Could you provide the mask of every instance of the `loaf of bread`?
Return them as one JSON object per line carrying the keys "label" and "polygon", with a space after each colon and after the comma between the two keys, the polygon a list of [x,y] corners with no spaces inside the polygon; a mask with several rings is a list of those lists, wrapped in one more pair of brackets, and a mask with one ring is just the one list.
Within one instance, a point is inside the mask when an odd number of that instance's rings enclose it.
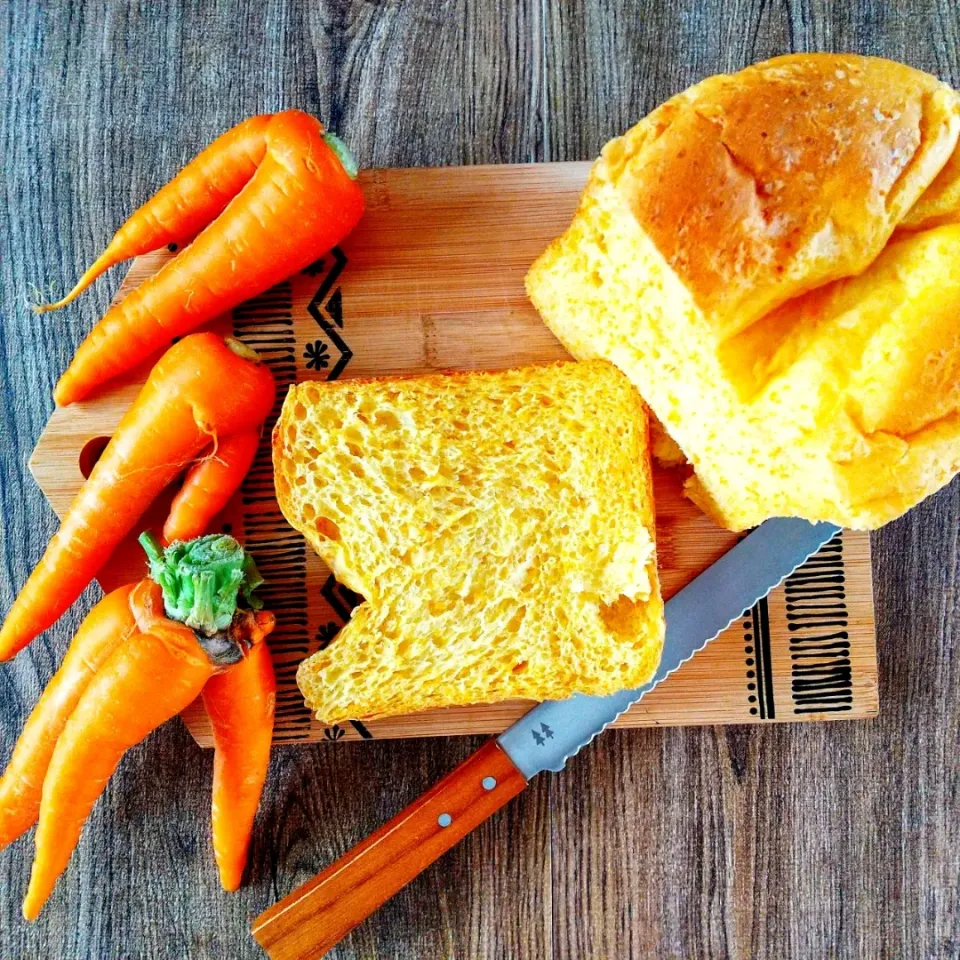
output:
{"label": "loaf of bread", "polygon": [[504,372],[439,375],[393,380],[301,384],[290,389],[273,436],[276,492],[284,515],[306,538],[343,584],[366,598],[333,642],[301,664],[297,678],[308,705],[324,723],[406,713],[432,707],[520,698],[562,698],[577,692],[606,693],[641,684],[651,677],[659,661],[663,632],[663,607],[658,586],[646,417],[641,399],[627,378],[609,363],[598,361],[528,367]]}
{"label": "loaf of bread", "polygon": [[732,529],[744,529],[772,516],[796,516],[871,529],[896,517],[950,480],[960,466],[960,95],[925,73],[881,59],[822,54],[784,56],[728,76],[714,76],[670,100],[605,148],[594,167],[573,223],[534,264],[527,278],[528,292],[545,321],[576,358],[608,358],[630,377],[693,468],[687,493],[718,521]]}

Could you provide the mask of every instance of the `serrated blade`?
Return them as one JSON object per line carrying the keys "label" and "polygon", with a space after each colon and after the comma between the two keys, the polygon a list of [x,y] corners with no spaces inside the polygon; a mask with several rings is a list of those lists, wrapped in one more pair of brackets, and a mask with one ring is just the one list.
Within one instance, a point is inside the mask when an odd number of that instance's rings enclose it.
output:
{"label": "serrated blade", "polygon": [[544,770],[560,772],[568,759],[589,743],[628,708],[664,680],[773,589],[822,546],[839,533],[840,528],[830,523],[813,523],[797,518],[777,518],[764,522],[665,604],[666,631],[661,660],[655,676],[644,686],[601,697],[578,694],[567,700],[542,702],[504,732],[497,741],[527,779]]}

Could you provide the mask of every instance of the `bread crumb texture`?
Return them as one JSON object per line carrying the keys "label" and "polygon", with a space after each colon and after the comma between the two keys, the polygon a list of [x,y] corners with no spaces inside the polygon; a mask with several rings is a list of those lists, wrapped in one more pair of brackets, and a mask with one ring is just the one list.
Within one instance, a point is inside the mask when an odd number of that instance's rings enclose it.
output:
{"label": "bread crumb texture", "polygon": [[694,469],[687,493],[720,523],[739,531],[772,516],[799,516],[859,528],[878,528],[948,482],[960,467],[960,96],[930,75],[883,59],[821,54],[784,56],[727,76],[712,77],[667,102],[605,148],[593,169],[574,221],[535,263],[527,277],[528,292],[547,324],[576,358],[608,358],[629,376]]}
{"label": "bread crumb texture", "polygon": [[391,380],[301,384],[290,389],[273,436],[275,479],[279,503],[288,521],[303,534],[341,582],[365,598],[333,643],[301,664],[297,680],[309,706],[324,723],[401,714],[432,707],[526,698],[563,698],[575,692],[607,693],[646,682],[657,668],[663,637],[663,609],[657,577],[646,413],[631,381],[606,361],[534,366],[504,372],[443,375]]}

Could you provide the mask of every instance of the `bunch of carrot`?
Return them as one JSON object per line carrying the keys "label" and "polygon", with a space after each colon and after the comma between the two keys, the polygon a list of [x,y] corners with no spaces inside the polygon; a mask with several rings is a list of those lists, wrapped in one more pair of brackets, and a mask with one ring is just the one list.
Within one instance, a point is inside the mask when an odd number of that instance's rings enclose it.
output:
{"label": "bunch of carrot", "polygon": [[[202,693],[215,733],[213,836],[222,883],[230,891],[239,886],[254,816],[266,773],[273,722],[274,681],[268,647],[262,640],[273,626],[269,615],[240,624],[247,633],[226,643],[246,655],[227,665],[193,631],[202,626],[174,603],[175,578],[157,565],[158,550],[150,540],[153,569],[171,601],[151,579],[113,591],[91,611],[28,721],[0,784],[0,848],[38,821],[36,861],[23,911],[29,919],[35,917],[69,858],[86,817],[124,752]],[[76,599],[118,544],[132,530],[157,494],[188,466],[185,482],[174,499],[163,535],[177,552],[202,534],[244,478],[275,395],[274,379],[255,353],[239,343],[207,332],[185,337],[158,362],[91,473],[0,629],[0,657],[9,658],[49,625]],[[216,569],[193,571],[208,590]],[[233,609],[224,609],[214,627],[223,628],[233,617]],[[202,596],[191,586],[186,597]],[[165,608],[180,619],[163,616]]]}
{"label": "bunch of carrot", "polygon": [[188,336],[170,348],[153,369],[139,395],[125,415],[0,628],[0,661],[10,658],[54,622],[76,600],[118,545],[135,527],[156,496],[187,468],[186,482],[175,499],[163,533],[168,541],[201,535],[242,481],[249,467],[262,425],[274,404],[275,386],[271,373],[254,352],[238,342],[206,332]]}
{"label": "bunch of carrot", "polygon": [[[58,403],[68,404],[145,359],[170,342],[313,262],[352,230],[363,211],[363,195],[354,179],[356,170],[344,146],[315,119],[297,110],[247,120],[217,139],[131,217],[64,300],[43,309],[53,309],[70,302],[112,264],[171,242],[183,242],[199,230],[199,235],[171,261],[110,310],[87,337],[54,393]],[[164,531],[168,539],[186,536],[195,500],[211,518],[211,498],[220,510],[250,466],[259,430],[274,400],[273,382],[264,366],[242,362],[256,357],[235,341],[227,345],[238,359],[232,361],[208,333],[177,342],[157,364],[136,404],[131,408],[0,630],[0,660],[7,659],[54,622],[75,599],[160,491],[207,447],[213,454],[192,468]]]}
{"label": "bunch of carrot", "polygon": [[253,117],[222,135],[127,220],[102,254],[63,300],[37,309],[54,310],[72,301],[111,265],[172,243],[181,244],[199,234],[179,255],[110,310],[88,336],[56,386],[55,399],[60,406],[85,398],[94,388],[138,364],[166,344],[306,267],[342,240],[357,223],[364,209],[363,194],[355,181],[356,167],[345,147],[312,116],[295,110]]}
{"label": "bunch of carrot", "polygon": [[[179,254],[107,313],[86,338],[54,391],[58,405],[72,403],[175,342],[155,365],[0,628],[0,661],[10,658],[55,621],[72,604],[164,488],[187,470],[162,532],[167,551],[147,538],[152,578],[113,591],[91,611],[30,718],[0,783],[0,848],[38,822],[36,859],[23,912],[34,918],[68,860],[85,819],[125,750],[202,693],[215,732],[213,842],[223,885],[232,890],[240,884],[252,822],[266,772],[273,721],[274,680],[265,638],[274,623],[269,614],[220,610],[230,630],[201,628],[180,607],[190,607],[197,591],[206,596],[216,569],[193,570],[184,581],[167,564],[172,556],[186,563],[183,544],[200,536],[238,488],[250,466],[276,393],[273,378],[256,353],[235,340],[191,331],[315,261],[347,235],[360,218],[364,204],[350,153],[317,120],[296,110],[251,118],[221,136],[130,217],[64,300],[37,310],[66,306],[113,264],[168,244],[183,246]],[[249,568],[240,579],[250,588]]]}
{"label": "bunch of carrot", "polygon": [[[115,590],[92,609],[74,638],[64,660],[30,716],[0,783],[0,847],[6,846],[37,822],[35,861],[22,911],[27,919],[36,918],[78,842],[82,826],[124,753],[202,694],[214,729],[213,841],[222,883],[230,891],[240,886],[253,822],[268,765],[276,687],[266,637],[275,625],[272,613],[237,610],[237,591],[246,586],[247,599],[259,579],[242,548],[230,537],[214,535],[174,546],[175,558],[164,556],[152,539],[146,539],[153,577]],[[169,616],[172,601],[156,570],[172,564],[171,578],[181,580],[192,600],[185,606],[196,619],[192,626]],[[215,629],[223,618],[230,623],[227,633]]]}

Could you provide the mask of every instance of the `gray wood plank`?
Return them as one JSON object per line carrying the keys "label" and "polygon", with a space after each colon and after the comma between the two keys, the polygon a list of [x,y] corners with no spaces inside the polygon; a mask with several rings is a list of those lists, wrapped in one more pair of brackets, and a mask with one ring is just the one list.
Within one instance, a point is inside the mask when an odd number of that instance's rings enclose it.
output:
{"label": "gray wood plank", "polygon": [[[551,786],[555,957],[601,956],[774,958],[960,957],[960,799],[958,627],[960,482],[954,484],[873,538],[881,671],[881,717],[874,722],[608,734]],[[703,77],[793,50],[849,50],[903,60],[958,85],[960,12],[955,4],[926,2],[892,4],[673,0],[652,5],[571,3],[550,6],[546,20],[547,160],[586,158],[664,99]],[[583,831],[589,825],[574,853],[568,839]]]}
{"label": "gray wood plank", "polygon": [[[0,202],[0,610],[7,607],[56,525],[24,465],[51,408],[52,383],[120,280],[119,268],[69,311],[38,319],[24,307],[34,286],[62,290],[95,255],[124,216],[218,132],[251,113],[293,105],[316,113],[342,132],[365,165],[405,165],[585,158],[661,100],[702,76],[792,49],[850,49],[896,57],[960,83],[960,16],[951,0],[880,3],[649,0],[643,4],[426,2],[291,4],[280,2],[34,4],[16,0],[0,7],[4,62],[0,114],[4,174]],[[543,780],[346,939],[337,957],[960,957],[958,697],[958,579],[960,484],[956,484],[874,538],[883,685],[881,718],[865,724],[615,733],[606,735],[559,777]],[[351,846],[469,753],[477,741],[341,744],[277,750],[254,844],[250,884],[234,896],[219,892],[209,851],[209,761],[176,721],[132,752],[111,784],[48,910],[33,928],[18,919],[32,848],[28,837],[0,855],[0,955],[15,957],[250,957],[260,955],[246,933],[248,918]],[[95,591],[74,612],[0,673],[0,761],[9,756],[16,734]]]}

